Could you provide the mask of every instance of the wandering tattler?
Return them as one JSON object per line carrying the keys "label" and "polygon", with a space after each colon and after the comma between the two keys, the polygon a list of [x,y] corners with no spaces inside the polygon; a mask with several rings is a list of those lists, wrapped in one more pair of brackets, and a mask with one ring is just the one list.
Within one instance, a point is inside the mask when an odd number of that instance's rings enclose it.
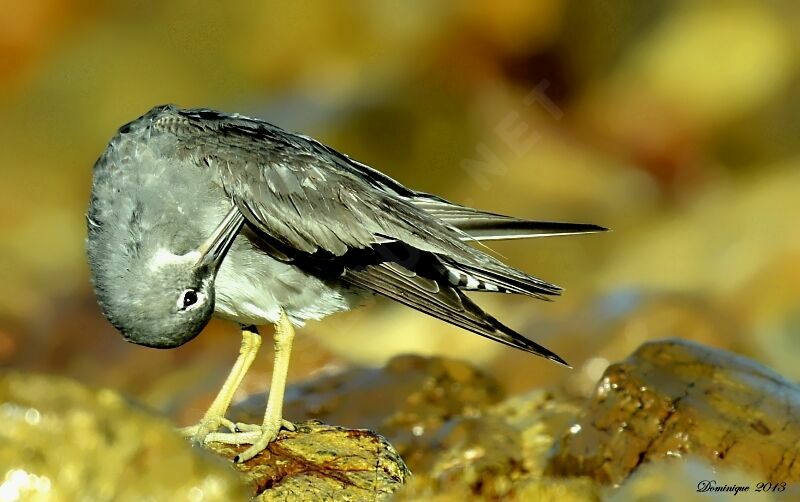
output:
{"label": "wandering tattler", "polygon": [[[259,120],[207,110],[160,106],[121,128],[95,164],[91,198],[87,216],[89,261],[97,297],[105,316],[130,342],[155,348],[174,348],[196,337],[213,315],[242,325],[241,352],[218,395],[198,424],[181,430],[196,441],[252,445],[236,459],[244,462],[262,451],[282,429],[295,427],[282,418],[282,401],[295,326],[355,307],[367,296],[377,294],[493,340],[567,365],[559,356],[510,329],[478,307],[464,292],[479,291],[521,294],[543,299],[559,294],[560,288],[509,266],[474,246],[473,242],[595,232],[605,229],[596,225],[530,221],[464,207],[427,193],[411,190],[391,178],[312,139]],[[275,361],[266,413],[262,425],[234,424],[224,416],[262,341],[255,326],[274,323]]]}

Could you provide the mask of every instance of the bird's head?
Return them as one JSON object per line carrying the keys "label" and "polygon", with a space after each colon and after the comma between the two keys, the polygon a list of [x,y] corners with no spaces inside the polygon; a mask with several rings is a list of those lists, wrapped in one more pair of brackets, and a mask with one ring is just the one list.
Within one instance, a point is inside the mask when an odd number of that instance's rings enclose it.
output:
{"label": "bird's head", "polygon": [[151,257],[151,265],[140,272],[140,276],[133,279],[127,288],[131,295],[126,298],[117,298],[112,302],[101,302],[105,314],[129,342],[156,348],[172,348],[182,345],[197,336],[209,321],[214,311],[214,285],[215,271],[198,264],[196,251],[179,256],[164,249]]}
{"label": "bird's head", "polygon": [[140,251],[135,266],[122,273],[113,266],[114,261],[103,260],[97,250],[92,252],[92,235],[89,236],[90,260],[97,296],[104,314],[129,342],[156,348],[172,348],[182,345],[197,336],[209,321],[214,312],[214,282],[220,265],[242,224],[241,214],[233,209],[208,239],[195,249],[180,254],[165,248],[160,248]]}

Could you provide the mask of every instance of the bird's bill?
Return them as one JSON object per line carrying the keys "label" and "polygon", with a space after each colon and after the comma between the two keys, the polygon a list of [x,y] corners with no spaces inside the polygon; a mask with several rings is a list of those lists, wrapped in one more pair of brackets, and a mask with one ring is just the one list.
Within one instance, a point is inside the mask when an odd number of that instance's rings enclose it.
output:
{"label": "bird's bill", "polygon": [[200,256],[198,261],[198,265],[207,267],[212,270],[216,271],[222,262],[231,244],[240,230],[244,222],[244,217],[236,206],[233,206],[209,237],[198,249]]}

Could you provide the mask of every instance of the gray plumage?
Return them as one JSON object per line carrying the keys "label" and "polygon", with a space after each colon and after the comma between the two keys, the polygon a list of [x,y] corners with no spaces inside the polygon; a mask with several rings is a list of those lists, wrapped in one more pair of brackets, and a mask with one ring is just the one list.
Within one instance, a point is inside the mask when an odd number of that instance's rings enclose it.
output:
{"label": "gray plumage", "polygon": [[[354,307],[367,295],[378,294],[496,341],[566,364],[560,357],[506,327],[474,304],[463,291],[495,291],[544,298],[559,294],[559,288],[511,267],[469,244],[473,241],[593,232],[605,229],[594,225],[534,222],[467,208],[406,187],[388,177],[308,137],[291,133],[259,120],[202,109],[185,110],[163,105],[121,128],[95,164],[92,195],[88,213],[88,253],[96,293],[104,314],[131,342],[158,347],[176,347],[197,335],[213,314],[245,325],[275,322],[282,308],[295,325]],[[217,230],[224,238],[214,244],[215,259],[204,260],[196,250]]]}

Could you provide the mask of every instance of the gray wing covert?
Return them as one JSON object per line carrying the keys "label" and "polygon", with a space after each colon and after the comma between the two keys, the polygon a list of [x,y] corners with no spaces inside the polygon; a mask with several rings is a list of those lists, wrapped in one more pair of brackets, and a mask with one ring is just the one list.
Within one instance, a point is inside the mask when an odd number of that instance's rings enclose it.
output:
{"label": "gray wing covert", "polygon": [[402,241],[421,250],[445,254],[459,251],[457,232],[401,198],[370,183],[334,157],[318,149],[307,139],[256,121],[228,117],[212,120],[187,118],[187,124],[177,127],[171,122],[171,132],[180,136],[184,147],[200,166],[214,170],[214,175],[251,224],[272,237],[303,252],[312,253],[322,249],[340,257],[352,248],[365,248],[388,239]]}

